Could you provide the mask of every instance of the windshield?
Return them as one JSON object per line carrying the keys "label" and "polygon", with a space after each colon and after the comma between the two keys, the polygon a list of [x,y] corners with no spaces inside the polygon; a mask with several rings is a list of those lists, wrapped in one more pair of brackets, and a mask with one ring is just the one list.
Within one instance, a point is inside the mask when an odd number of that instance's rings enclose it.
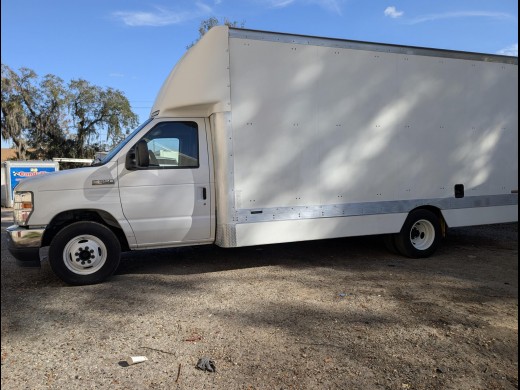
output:
{"label": "windshield", "polygon": [[151,122],[152,118],[150,118],[147,120],[137,128],[127,137],[120,143],[111,150],[103,157],[97,159],[93,161],[92,166],[97,166],[102,165],[106,163],[112,159],[133,137],[149,123]]}

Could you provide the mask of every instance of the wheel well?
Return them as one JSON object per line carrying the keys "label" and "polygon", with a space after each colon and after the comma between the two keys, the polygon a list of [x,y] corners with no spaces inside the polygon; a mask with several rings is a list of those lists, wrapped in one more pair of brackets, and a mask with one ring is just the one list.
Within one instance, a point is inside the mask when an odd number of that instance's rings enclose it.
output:
{"label": "wheel well", "polygon": [[101,210],[85,209],[79,210],[71,210],[63,212],[55,216],[46,228],[42,241],[42,246],[48,246],[57,233],[65,227],[73,223],[83,221],[88,221],[97,222],[106,226],[115,234],[119,241],[123,251],[129,250],[128,242],[124,233],[120,226],[113,216],[107,212]]}
{"label": "wheel well", "polygon": [[414,211],[422,209],[423,210],[427,210],[435,214],[439,220],[441,227],[442,233],[442,237],[446,237],[447,231],[447,227],[448,227],[440,209],[436,207],[428,205],[424,205],[426,206],[421,206],[414,209],[410,211],[410,213]]}

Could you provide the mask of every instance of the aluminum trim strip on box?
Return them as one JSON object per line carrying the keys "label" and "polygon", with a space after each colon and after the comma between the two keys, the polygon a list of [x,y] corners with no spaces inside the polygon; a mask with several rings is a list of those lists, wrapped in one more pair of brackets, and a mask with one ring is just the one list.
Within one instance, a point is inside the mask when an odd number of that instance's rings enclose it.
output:
{"label": "aluminum trim strip on box", "polygon": [[427,206],[437,207],[442,210],[513,205],[518,205],[518,194],[503,194],[505,195],[473,196],[458,199],[453,198],[422,199],[373,202],[363,202],[328,205],[296,206],[288,207],[241,209],[236,211],[236,223],[246,223],[263,222],[277,220],[290,220],[324,218],[347,216],[357,216],[383,214],[403,213],[407,213],[418,207]]}

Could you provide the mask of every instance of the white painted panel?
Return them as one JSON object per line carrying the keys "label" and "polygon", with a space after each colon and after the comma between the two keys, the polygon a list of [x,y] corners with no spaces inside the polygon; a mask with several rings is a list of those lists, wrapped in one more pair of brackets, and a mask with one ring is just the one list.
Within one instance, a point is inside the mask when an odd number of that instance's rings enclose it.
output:
{"label": "white painted panel", "polygon": [[317,51],[316,47],[309,46],[276,44],[271,42],[240,40],[231,40],[231,57],[230,61],[233,129],[233,141],[235,165],[235,186],[237,193],[237,208],[262,207],[284,205],[319,204],[319,195],[315,190],[318,173],[317,122],[316,89],[319,76],[321,72],[315,61]]}
{"label": "white painted panel", "polygon": [[[211,193],[209,166],[209,158],[206,137],[205,120],[196,118],[188,118],[184,120],[197,123],[199,148],[199,168],[159,169],[151,166],[147,169],[129,171],[125,167],[125,152],[119,156],[119,189],[123,213],[134,231],[138,248],[155,247],[170,245],[172,246],[190,242],[194,243],[207,242],[211,240],[211,224],[214,220],[214,215],[211,208]],[[160,123],[174,121],[176,119],[155,119],[131,142],[132,146],[149,131]],[[206,191],[206,199],[202,198],[204,187]]]}
{"label": "white painted panel", "polygon": [[511,64],[307,45],[232,38],[230,42],[231,87],[236,209],[242,209],[434,198],[453,198],[455,184],[464,184],[467,196],[505,194],[518,187],[518,111],[518,67]]}
{"label": "white painted panel", "polygon": [[512,205],[508,206],[484,207],[468,209],[457,209],[443,210],[442,213],[449,227],[454,227],[478,225],[499,223],[510,222],[514,222],[518,221],[518,205]]}
{"label": "white painted panel", "polygon": [[405,221],[407,214],[395,214],[360,216],[333,218],[327,218],[303,220],[281,221],[266,222],[243,224],[236,224],[237,246],[246,246],[289,242],[333,238],[340,237],[370,235],[378,234],[393,233],[397,232]]}
{"label": "white painted panel", "polygon": [[399,198],[439,197],[452,194],[454,184],[464,184],[467,196],[507,193],[517,185],[518,170],[504,159],[518,159],[518,128],[516,108],[518,100],[517,66],[502,64],[429,57],[398,55],[397,63],[399,86],[396,98],[411,104],[409,112],[401,118],[396,127],[396,140],[402,147],[403,153],[395,154],[394,163],[404,168],[406,175],[398,175]]}
{"label": "white painted panel", "polygon": [[228,30],[227,26],[218,26],[213,28],[194,46],[182,57],[172,70],[163,84],[152,107],[151,113],[158,111],[160,116],[180,117],[201,116],[208,117],[215,112],[226,111],[230,110]]}

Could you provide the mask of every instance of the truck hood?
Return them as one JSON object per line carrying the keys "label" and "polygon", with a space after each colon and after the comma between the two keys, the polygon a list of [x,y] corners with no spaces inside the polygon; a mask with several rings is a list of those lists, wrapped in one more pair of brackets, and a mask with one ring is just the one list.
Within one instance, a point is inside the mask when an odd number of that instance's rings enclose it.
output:
{"label": "truck hood", "polygon": [[101,183],[110,183],[112,187],[117,186],[117,162],[110,162],[104,165],[93,167],[86,167],[67,170],[54,172],[25,179],[19,182],[15,189],[17,191],[30,191],[34,192],[53,191],[76,190],[87,190],[91,188],[99,188]]}

